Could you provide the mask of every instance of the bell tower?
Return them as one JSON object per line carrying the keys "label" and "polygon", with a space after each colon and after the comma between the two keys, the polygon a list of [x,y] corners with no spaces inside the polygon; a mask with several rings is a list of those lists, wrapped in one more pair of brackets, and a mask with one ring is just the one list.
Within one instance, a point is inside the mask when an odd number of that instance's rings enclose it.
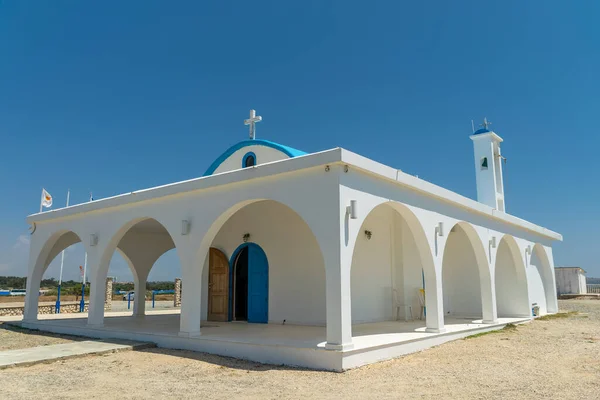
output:
{"label": "bell tower", "polygon": [[489,128],[491,124],[485,117],[482,128],[474,132],[470,137],[473,140],[476,172],[477,196],[478,201],[500,211],[505,212],[505,204],[503,179],[500,144],[504,140]]}

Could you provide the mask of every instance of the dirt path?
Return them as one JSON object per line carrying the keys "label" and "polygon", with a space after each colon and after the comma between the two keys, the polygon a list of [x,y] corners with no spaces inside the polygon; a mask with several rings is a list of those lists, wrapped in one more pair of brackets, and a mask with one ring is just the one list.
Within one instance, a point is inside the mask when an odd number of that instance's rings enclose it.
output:
{"label": "dirt path", "polygon": [[0,372],[0,398],[23,399],[46,397],[53,392],[61,398],[140,399],[163,397],[170,398],[202,398],[206,399],[245,398],[276,399],[334,398],[457,399],[600,399],[600,301],[581,301],[573,300],[560,303],[564,311],[578,310],[580,314],[522,325],[516,329],[453,342],[412,355],[342,373],[317,372],[262,365],[199,353],[158,349],[76,359],[52,364],[13,369]]}

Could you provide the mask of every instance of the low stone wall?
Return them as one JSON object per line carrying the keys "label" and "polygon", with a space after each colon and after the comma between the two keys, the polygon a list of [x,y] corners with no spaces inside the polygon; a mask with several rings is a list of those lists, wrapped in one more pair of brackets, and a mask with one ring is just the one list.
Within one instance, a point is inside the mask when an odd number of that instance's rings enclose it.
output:
{"label": "low stone wall", "polygon": [[[24,314],[24,304],[8,304],[2,305],[0,302],[0,316],[19,316]],[[109,312],[112,308],[112,298],[113,278],[107,278],[106,283],[104,310]],[[78,313],[80,309],[80,301],[70,301],[68,302],[61,302],[60,313]],[[56,312],[55,303],[40,303],[38,306],[38,314],[55,314]],[[84,302],[84,312],[88,312],[89,302]]]}
{"label": "low stone wall", "polygon": [[105,311],[107,310],[111,310],[112,308],[112,303],[113,283],[113,279],[114,278],[110,277],[106,279],[105,294],[105,303],[104,307]]}
{"label": "low stone wall", "polygon": [[182,287],[181,283],[182,283],[180,278],[176,278],[175,280],[174,289],[174,307],[181,307],[181,301]]}
{"label": "low stone wall", "polygon": [[[11,304],[4,305],[0,305],[0,316],[18,316],[23,315],[24,309],[24,304],[19,304],[15,305]],[[79,313],[80,303],[78,302],[61,302],[61,313]],[[47,303],[45,304],[40,304],[38,307],[38,314],[55,314],[55,303]],[[86,302],[85,301],[84,312],[88,312],[89,302]]]}

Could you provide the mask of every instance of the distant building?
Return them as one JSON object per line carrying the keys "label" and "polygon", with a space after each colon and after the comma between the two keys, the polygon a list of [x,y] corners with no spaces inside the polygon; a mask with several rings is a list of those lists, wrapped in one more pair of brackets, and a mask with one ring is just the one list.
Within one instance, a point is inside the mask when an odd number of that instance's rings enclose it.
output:
{"label": "distant building", "polygon": [[587,294],[586,277],[585,278],[586,271],[579,267],[556,267],[555,271],[557,290],[557,295],[568,294]]}

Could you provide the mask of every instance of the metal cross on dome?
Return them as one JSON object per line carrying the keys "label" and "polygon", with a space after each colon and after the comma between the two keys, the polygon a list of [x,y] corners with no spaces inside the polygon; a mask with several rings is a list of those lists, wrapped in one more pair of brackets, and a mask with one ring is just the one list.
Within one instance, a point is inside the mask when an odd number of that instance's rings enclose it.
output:
{"label": "metal cross on dome", "polygon": [[250,140],[254,140],[255,138],[255,124],[258,122],[262,121],[262,117],[260,116],[256,116],[256,111],[254,110],[250,110],[250,118],[245,120],[244,119],[244,124],[249,126],[249,136]]}
{"label": "metal cross on dome", "polygon": [[489,125],[493,124],[487,120],[487,117],[484,117],[483,123],[479,126],[481,126],[485,129],[488,130],[489,126]]}

